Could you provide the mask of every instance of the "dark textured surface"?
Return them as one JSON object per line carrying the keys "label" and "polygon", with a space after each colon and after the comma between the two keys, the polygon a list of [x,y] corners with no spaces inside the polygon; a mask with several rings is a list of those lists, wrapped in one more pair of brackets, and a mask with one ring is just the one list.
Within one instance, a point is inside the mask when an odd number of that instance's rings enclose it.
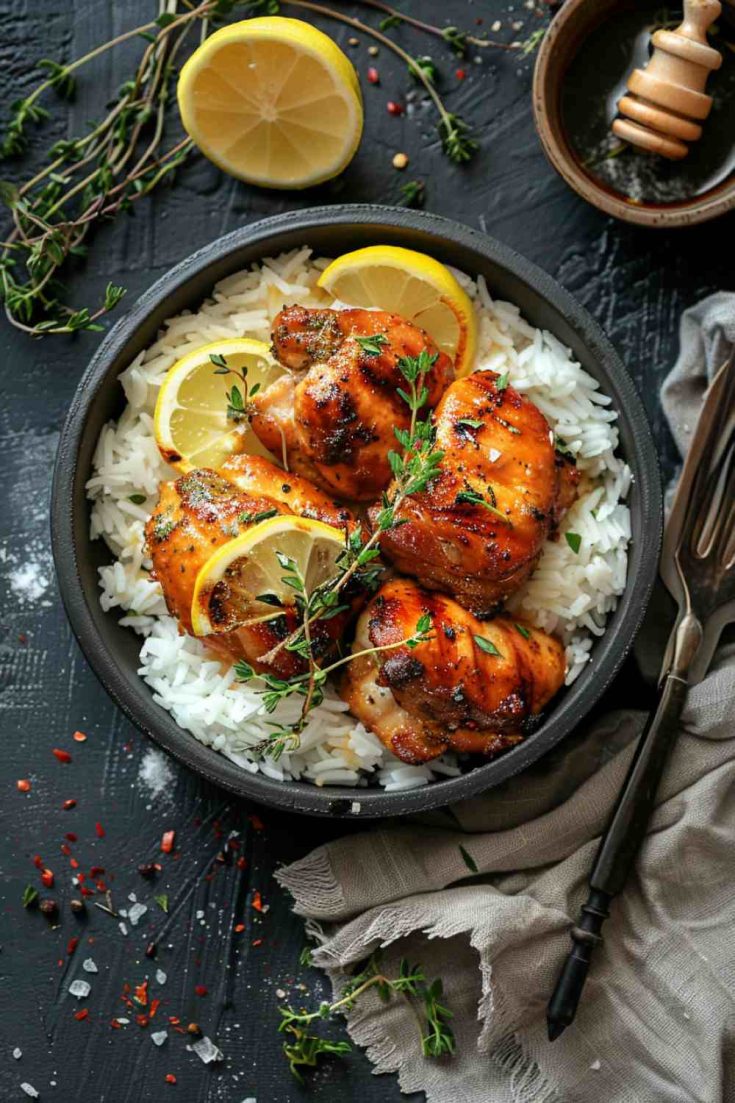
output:
{"label": "dark textured surface", "polygon": [[[126,1103],[178,1099],[193,1103],[299,1100],[308,1096],[294,1085],[278,1051],[276,993],[302,981],[318,999],[318,978],[298,965],[303,929],[271,877],[273,869],[327,838],[334,826],[266,812],[264,831],[253,829],[247,809],[173,766],[171,786],[154,802],[137,776],[148,746],[115,709],[86,666],[71,636],[53,584],[47,534],[49,478],[59,426],[97,336],[32,343],[3,324],[0,339],[3,398],[0,415],[5,558],[0,562],[4,817],[0,1007],[0,1100],[23,1099],[18,1084],[27,1080],[48,1100]],[[357,159],[339,181],[298,196],[255,191],[224,177],[200,159],[184,171],[175,188],[138,207],[136,217],[104,230],[72,286],[80,304],[90,301],[111,277],[136,295],[182,256],[220,234],[264,214],[338,200],[394,202],[401,179],[389,162],[399,148],[411,156],[410,176],[427,179],[429,208],[488,230],[553,273],[600,321],[622,354],[645,400],[667,475],[673,470],[674,454],[657,401],[658,384],[675,354],[678,313],[705,293],[732,284],[732,218],[696,230],[659,235],[612,223],[576,199],[546,164],[532,129],[529,98],[531,63],[498,53],[465,65],[469,79],[457,85],[454,60],[440,47],[403,29],[396,34],[415,51],[440,57],[452,105],[472,119],[482,136],[482,152],[468,169],[455,169],[441,156],[428,115],[394,120],[385,113],[385,100],[405,93],[408,81],[400,65],[380,55],[381,87],[366,87],[366,135]],[[74,57],[111,34],[149,18],[154,5],[143,0],[114,4],[108,0],[0,0],[0,101],[4,106],[33,84],[32,65],[37,56]],[[65,831],[78,834],[72,849],[83,871],[100,864],[119,907],[133,890],[151,909],[125,938],[113,918],[94,908],[80,925],[64,905],[58,930],[20,907],[24,885],[39,883],[31,858],[39,853],[56,874],[55,895],[65,903],[71,895],[69,857],[59,853]],[[160,1051],[134,1022],[119,1031],[109,1027],[112,1016],[127,1013],[118,999],[125,983],[137,984],[154,971],[142,951],[151,936],[162,942],[157,963],[168,974],[155,1024],[169,1015],[195,1021],[222,1046],[226,1062],[205,1068],[174,1032]],[[309,1095],[321,1099],[399,1099],[394,1079],[372,1079],[366,1059],[355,1053],[346,1063],[328,1065],[311,1082]],[[98,114],[100,101],[127,75],[124,58],[107,56],[82,80],[77,103],[46,130],[60,135]],[[467,25],[477,16],[508,19],[506,3],[422,0],[420,14]],[[136,864],[156,858],[162,830],[176,828],[179,860],[167,858],[155,888],[136,874]],[[49,586],[35,600],[12,585],[25,558],[37,563]],[[92,982],[88,1021],[77,1022],[67,987],[77,975]],[[231,827],[238,830],[246,868],[212,863]],[[252,907],[252,892],[259,889],[270,909],[262,918]],[[63,766],[50,753],[54,745],[70,749],[75,760]],[[619,679],[618,703],[630,694],[630,669]],[[537,22],[518,1],[516,16],[531,30]],[[170,897],[168,918],[151,900],[162,891]],[[84,974],[80,963],[90,955],[99,966],[97,975]],[[364,44],[352,53],[363,74],[368,63]],[[17,777],[34,783],[30,796],[16,792]],[[71,959],[65,950],[74,933],[82,937]],[[86,744],[72,742],[75,728],[88,732]],[[61,812],[62,800],[77,799],[75,810]],[[167,1071],[179,1077],[176,1088],[164,1084]],[[206,984],[208,996],[195,995],[196,984]]]}

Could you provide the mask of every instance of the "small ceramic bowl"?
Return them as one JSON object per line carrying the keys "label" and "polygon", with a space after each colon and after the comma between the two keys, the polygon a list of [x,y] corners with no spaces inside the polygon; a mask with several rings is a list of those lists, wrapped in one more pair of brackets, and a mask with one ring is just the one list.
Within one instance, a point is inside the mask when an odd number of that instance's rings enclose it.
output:
{"label": "small ceramic bowl", "polygon": [[[552,278],[495,240],[456,223],[421,212],[367,206],[345,205],[282,214],[237,230],[200,250],[162,276],[136,303],[129,306],[103,341],[80,382],[61,435],[52,494],[52,541],[61,594],[73,628],[91,666],[126,715],[171,754],[200,775],[237,794],[268,805],[306,813],[350,818],[397,815],[426,810],[477,794],[525,768],[562,739],[585,718],[618,671],[640,625],[657,571],[661,528],[661,493],[656,454],[642,405],[621,360],[591,317]],[[472,275],[484,275],[495,296],[515,302],[533,326],[550,329],[600,383],[619,415],[620,448],[634,475],[629,498],[632,532],[626,589],[601,638],[595,642],[592,661],[573,685],[559,693],[541,726],[516,748],[457,777],[444,779],[420,789],[386,792],[375,788],[319,787],[303,781],[280,782],[245,770],[195,739],[155,702],[151,689],[138,677],[140,638],[122,625],[113,611],[103,612],[99,599],[98,568],[112,557],[102,542],[90,539],[90,504],[84,492],[101,427],[121,414],[125,401],[118,377],[136,355],[153,341],[164,320],[186,308],[196,308],[219,280],[264,258],[306,244],[322,256],[333,256],[365,245],[390,244],[421,250]]]}
{"label": "small ceramic bowl", "polygon": [[536,127],[546,154],[555,169],[580,196],[605,213],[634,224],[658,228],[682,227],[710,220],[735,208],[735,174],[712,189],[684,200],[662,204],[632,202],[594,177],[584,168],[565,133],[562,108],[562,89],[571,64],[589,36],[606,20],[614,19],[617,12],[630,5],[629,0],[565,0],[563,7],[553,20],[540,48],[535,67],[533,87],[533,108]]}

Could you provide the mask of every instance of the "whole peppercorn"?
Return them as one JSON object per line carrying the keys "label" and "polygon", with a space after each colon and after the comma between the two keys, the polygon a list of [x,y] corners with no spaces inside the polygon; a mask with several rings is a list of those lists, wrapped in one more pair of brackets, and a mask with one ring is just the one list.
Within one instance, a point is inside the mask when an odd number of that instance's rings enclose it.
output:
{"label": "whole peppercorn", "polygon": [[153,941],[148,943],[145,950],[145,956],[151,959],[156,957],[157,951],[157,944]]}
{"label": "whole peppercorn", "polygon": [[80,914],[86,912],[86,906],[83,900],[76,898],[71,899],[69,904],[71,911],[75,914]]}
{"label": "whole peppercorn", "polygon": [[194,1022],[190,1022],[187,1027],[187,1033],[194,1035],[201,1035],[201,1030],[198,1024]]}
{"label": "whole peppercorn", "polygon": [[48,918],[54,918],[58,913],[58,903],[52,898],[42,898],[39,902],[38,906],[40,911]]}
{"label": "whole peppercorn", "polygon": [[140,864],[138,867],[138,872],[143,878],[149,879],[153,877],[157,870],[156,865],[152,862]]}

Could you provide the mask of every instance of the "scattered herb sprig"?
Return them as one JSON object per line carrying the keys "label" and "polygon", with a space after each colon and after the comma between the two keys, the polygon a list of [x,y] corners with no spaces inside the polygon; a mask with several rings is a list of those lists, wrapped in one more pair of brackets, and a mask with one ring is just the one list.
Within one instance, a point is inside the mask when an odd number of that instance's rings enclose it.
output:
{"label": "scattered herb sprig", "polygon": [[336,1001],[321,1003],[316,1012],[298,1011],[288,1005],[280,1008],[281,1020],[278,1032],[289,1034],[293,1040],[284,1043],[283,1050],[293,1074],[299,1082],[303,1083],[302,1069],[315,1067],[322,1056],[344,1056],[351,1051],[350,1043],[343,1041],[333,1041],[308,1031],[312,1024],[328,1019],[338,1013],[348,1014],[366,992],[374,987],[383,1002],[387,1002],[396,994],[408,1000],[417,1014],[420,1027],[422,1052],[426,1057],[439,1058],[455,1052],[455,1040],[449,1022],[453,1014],[444,1002],[442,981],[438,978],[429,982],[422,967],[410,964],[406,959],[401,960],[398,977],[390,978],[381,971],[378,954],[373,954],[365,969],[351,978]]}
{"label": "scattered herb sprig", "polygon": [[[220,353],[209,354],[209,358],[214,367],[214,375],[234,375],[242,384],[242,390],[235,384],[226,392],[227,406],[227,419],[237,424],[247,421],[250,416],[250,403],[260,389],[260,383],[256,383],[248,389],[247,374],[247,366],[240,370],[230,367],[226,358]],[[261,515],[260,520],[265,519]]]}

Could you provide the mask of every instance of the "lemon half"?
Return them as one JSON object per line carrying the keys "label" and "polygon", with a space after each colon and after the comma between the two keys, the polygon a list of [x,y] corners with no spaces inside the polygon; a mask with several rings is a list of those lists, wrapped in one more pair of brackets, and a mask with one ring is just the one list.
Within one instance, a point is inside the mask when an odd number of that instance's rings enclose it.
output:
{"label": "lemon half", "polygon": [[279,559],[277,553],[292,559],[304,581],[307,594],[337,574],[337,560],[346,545],[343,531],[321,522],[293,515],[281,515],[258,523],[214,552],[200,570],[195,583],[191,613],[193,631],[196,636],[231,631],[247,621],[270,615],[277,611],[272,600],[261,601],[262,597],[278,599],[283,606],[293,605],[295,590],[284,581],[289,572]]}
{"label": "lemon half", "polygon": [[206,39],[183,66],[178,83],[178,101],[184,127],[199,149],[221,169],[248,182],[274,188],[303,188],[328,180],[343,170],[355,154],[363,129],[363,111],[359,82],[353,65],[329,36],[300,20],[278,17],[265,17],[239,22],[221,29]]}
{"label": "lemon half", "polygon": [[354,306],[375,307],[398,314],[425,330],[440,349],[453,359],[457,378],[467,374],[473,369],[477,340],[477,324],[472,302],[457,280],[445,266],[433,258],[416,251],[394,246],[383,245],[363,248],[338,257],[322,273],[317,284],[340,301]]}
{"label": "lemon half", "polygon": [[228,415],[228,393],[235,385],[244,403],[246,386],[236,374],[218,374],[218,366],[211,357],[224,358],[228,367],[245,374],[248,392],[257,384],[261,390],[284,371],[272,358],[268,344],[248,338],[221,339],[197,348],[180,359],[166,374],[157,401],[154,416],[155,438],[163,458],[183,474],[196,467],[218,468],[232,453],[246,452],[272,458],[252,431],[244,414],[238,419]]}

